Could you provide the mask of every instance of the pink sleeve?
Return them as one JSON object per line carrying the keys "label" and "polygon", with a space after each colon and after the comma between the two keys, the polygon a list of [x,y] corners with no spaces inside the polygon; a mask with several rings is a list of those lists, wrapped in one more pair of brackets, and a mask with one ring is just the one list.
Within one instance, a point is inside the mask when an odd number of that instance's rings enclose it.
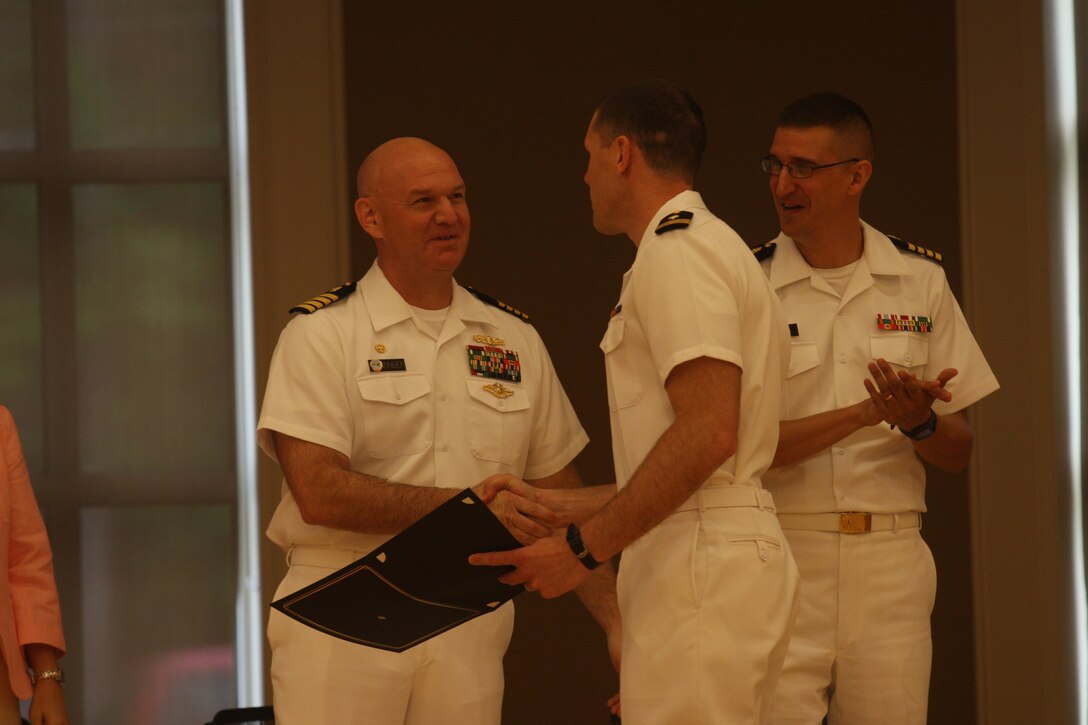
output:
{"label": "pink sleeve", "polygon": [[16,427],[9,411],[0,406],[0,441],[5,478],[11,505],[11,516],[9,534],[8,578],[19,645],[38,642],[50,645],[64,653],[65,649],[59,602],[53,571],[52,555],[45,527],[32,490]]}

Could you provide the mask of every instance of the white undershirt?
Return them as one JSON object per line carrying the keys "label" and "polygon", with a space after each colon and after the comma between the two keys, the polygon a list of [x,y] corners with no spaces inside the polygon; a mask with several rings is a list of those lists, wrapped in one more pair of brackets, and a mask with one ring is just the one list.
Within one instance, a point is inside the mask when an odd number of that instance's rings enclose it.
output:
{"label": "white undershirt", "polygon": [[438,310],[431,310],[410,306],[413,315],[420,330],[437,340],[445,323],[450,307],[446,307]]}
{"label": "white undershirt", "polygon": [[841,299],[858,264],[858,259],[852,263],[842,267],[830,269],[816,268],[816,271],[824,280],[837,294]]}

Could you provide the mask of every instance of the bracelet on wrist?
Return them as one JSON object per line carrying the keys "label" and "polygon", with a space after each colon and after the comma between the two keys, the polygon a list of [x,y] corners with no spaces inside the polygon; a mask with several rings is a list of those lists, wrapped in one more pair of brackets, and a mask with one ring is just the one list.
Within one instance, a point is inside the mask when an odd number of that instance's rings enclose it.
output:
{"label": "bracelet on wrist", "polygon": [[36,685],[39,681],[46,680],[55,680],[58,684],[62,684],[65,680],[64,670],[58,667],[59,668],[38,672],[31,670],[30,675],[32,685]]}

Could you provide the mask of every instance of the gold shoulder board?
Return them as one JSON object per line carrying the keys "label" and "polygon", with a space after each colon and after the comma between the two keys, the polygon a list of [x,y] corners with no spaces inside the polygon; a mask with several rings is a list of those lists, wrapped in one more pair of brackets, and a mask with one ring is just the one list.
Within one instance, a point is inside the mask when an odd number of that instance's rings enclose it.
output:
{"label": "gold shoulder board", "polygon": [[776,250],[776,242],[771,241],[752,249],[752,251],[757,261],[762,261],[771,257],[772,257]]}
{"label": "gold shoulder board", "polygon": [[914,253],[932,260],[939,263],[943,261],[943,255],[940,253],[903,240],[892,235],[887,235],[894,245],[900,249],[905,251]]}
{"label": "gold shoulder board", "polygon": [[516,317],[524,322],[528,323],[530,319],[528,315],[513,307],[486,294],[479,291],[468,285],[462,285],[465,289],[486,304],[496,307],[501,310]]}
{"label": "gold shoulder board", "polygon": [[673,230],[686,228],[690,225],[694,215],[692,211],[674,211],[663,217],[658,223],[655,229],[655,234],[660,235]]}
{"label": "gold shoulder board", "polygon": [[356,282],[349,282],[334,288],[326,292],[311,298],[301,303],[290,308],[289,313],[299,312],[305,314],[310,314],[326,307],[348,297],[356,288]]}

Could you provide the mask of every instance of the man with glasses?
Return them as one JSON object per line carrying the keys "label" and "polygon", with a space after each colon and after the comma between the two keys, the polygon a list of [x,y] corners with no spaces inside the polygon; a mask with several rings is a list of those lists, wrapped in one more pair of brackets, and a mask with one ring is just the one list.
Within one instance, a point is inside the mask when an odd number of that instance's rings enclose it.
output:
{"label": "man with glasses", "polygon": [[824,92],[797,100],[782,111],[769,155],[763,159],[782,233],[755,252],[783,305],[792,342],[778,450],[764,481],[775,497],[781,522],[802,575],[801,607],[775,700],[773,723],[815,723],[827,715],[830,723],[926,723],[931,656],[930,617],[936,589],[933,559],[920,534],[925,482],[924,460],[950,473],[964,469],[970,457],[973,434],[964,409],[999,387],[947,284],[939,254],[883,234],[860,219],[860,198],[873,172],[873,133],[863,108],[842,96]]}

